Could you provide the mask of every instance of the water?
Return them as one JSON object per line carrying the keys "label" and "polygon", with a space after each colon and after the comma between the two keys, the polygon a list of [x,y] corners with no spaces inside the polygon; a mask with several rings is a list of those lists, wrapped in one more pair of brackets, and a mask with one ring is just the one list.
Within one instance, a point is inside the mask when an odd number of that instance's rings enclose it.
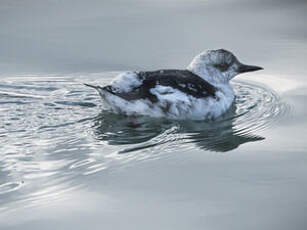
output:
{"label": "water", "polygon": [[[305,229],[307,203],[305,197],[307,191],[306,114],[307,85],[305,63],[307,56],[307,45],[305,26],[307,4],[303,1],[196,1],[139,1],[135,0],[121,1],[40,1],[30,0],[26,2],[2,0],[0,4],[0,46],[1,50],[0,57],[0,229],[84,229],[89,227],[96,229]],[[85,87],[83,83],[106,85],[121,71],[166,68],[183,68],[201,50],[221,47],[231,50],[245,63],[263,66],[265,71],[243,75],[232,81],[236,94],[235,103],[226,114],[215,121],[178,121],[138,116],[136,127],[124,116],[116,115],[104,110],[99,97],[93,89]]]}

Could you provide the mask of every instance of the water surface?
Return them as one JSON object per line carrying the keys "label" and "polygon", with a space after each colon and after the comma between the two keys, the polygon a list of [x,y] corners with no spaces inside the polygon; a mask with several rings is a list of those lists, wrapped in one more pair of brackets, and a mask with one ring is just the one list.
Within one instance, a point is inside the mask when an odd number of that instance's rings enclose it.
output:
{"label": "water surface", "polygon": [[[133,1],[42,1],[30,0],[26,2],[3,0],[0,4],[0,72],[0,229],[89,229],[103,229],[305,229],[307,203],[305,197],[307,191],[306,118],[307,87],[305,61],[307,57],[307,45],[305,25],[307,4],[303,1],[202,1],[198,0],[188,1]],[[160,68],[184,68],[194,56],[203,50],[214,48],[225,48],[234,52],[242,62],[263,66],[265,71],[241,75],[232,82],[236,93],[235,103],[226,114],[214,121],[178,121],[137,116],[137,127],[126,117],[105,111],[97,94],[93,89],[85,87],[83,83],[106,85],[120,72],[126,70],[152,70]]]}

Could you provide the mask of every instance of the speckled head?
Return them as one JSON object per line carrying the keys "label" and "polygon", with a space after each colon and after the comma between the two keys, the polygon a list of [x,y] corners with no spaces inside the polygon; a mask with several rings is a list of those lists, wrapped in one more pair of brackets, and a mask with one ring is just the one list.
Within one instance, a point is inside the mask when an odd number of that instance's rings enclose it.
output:
{"label": "speckled head", "polygon": [[208,81],[212,83],[228,83],[232,78],[241,73],[255,71],[263,69],[262,67],[247,65],[240,63],[236,57],[229,51],[222,49],[216,50],[210,50],[202,53],[195,57],[187,68],[187,69],[203,78]]}

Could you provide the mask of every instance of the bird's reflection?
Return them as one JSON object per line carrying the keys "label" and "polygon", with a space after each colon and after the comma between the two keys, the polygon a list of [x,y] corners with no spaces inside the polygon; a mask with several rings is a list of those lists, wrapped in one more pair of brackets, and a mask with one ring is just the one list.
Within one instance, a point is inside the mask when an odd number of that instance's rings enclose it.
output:
{"label": "bird's reflection", "polygon": [[[177,139],[183,140],[187,143],[195,143],[200,149],[220,152],[224,152],[232,150],[247,142],[253,142],[263,140],[264,137],[253,135],[249,132],[244,132],[244,129],[237,130],[235,125],[238,114],[236,114],[236,107],[234,104],[225,115],[214,121],[177,121],[165,119],[152,118],[143,116],[133,118],[122,115],[115,114],[110,112],[102,111],[94,120],[94,124],[93,124],[95,136],[98,140],[106,141],[109,145],[124,145],[131,144],[132,146],[137,144],[151,142],[147,144],[149,145],[135,146],[129,149],[132,150],[139,150],[139,149],[167,142],[167,134],[165,134],[168,130],[172,130],[169,135],[177,134]],[[160,140],[157,143],[153,142],[154,138]]]}

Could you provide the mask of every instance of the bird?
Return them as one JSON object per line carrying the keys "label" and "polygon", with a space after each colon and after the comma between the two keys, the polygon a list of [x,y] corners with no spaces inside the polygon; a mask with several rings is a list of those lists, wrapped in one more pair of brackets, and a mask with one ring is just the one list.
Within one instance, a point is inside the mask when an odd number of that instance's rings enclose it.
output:
{"label": "bird", "polygon": [[112,81],[110,85],[100,86],[89,84],[84,84],[97,90],[102,98],[106,109],[110,110],[111,112],[131,116],[145,115],[153,117],[163,117],[172,119],[183,120],[187,119],[194,120],[212,120],[222,115],[230,108],[234,101],[235,97],[234,91],[230,82],[237,74],[261,70],[264,68],[258,66],[242,64],[233,53],[224,49],[217,49],[205,51],[194,57],[191,63],[184,69],[164,69],[152,71],[129,71],[121,73]]}

